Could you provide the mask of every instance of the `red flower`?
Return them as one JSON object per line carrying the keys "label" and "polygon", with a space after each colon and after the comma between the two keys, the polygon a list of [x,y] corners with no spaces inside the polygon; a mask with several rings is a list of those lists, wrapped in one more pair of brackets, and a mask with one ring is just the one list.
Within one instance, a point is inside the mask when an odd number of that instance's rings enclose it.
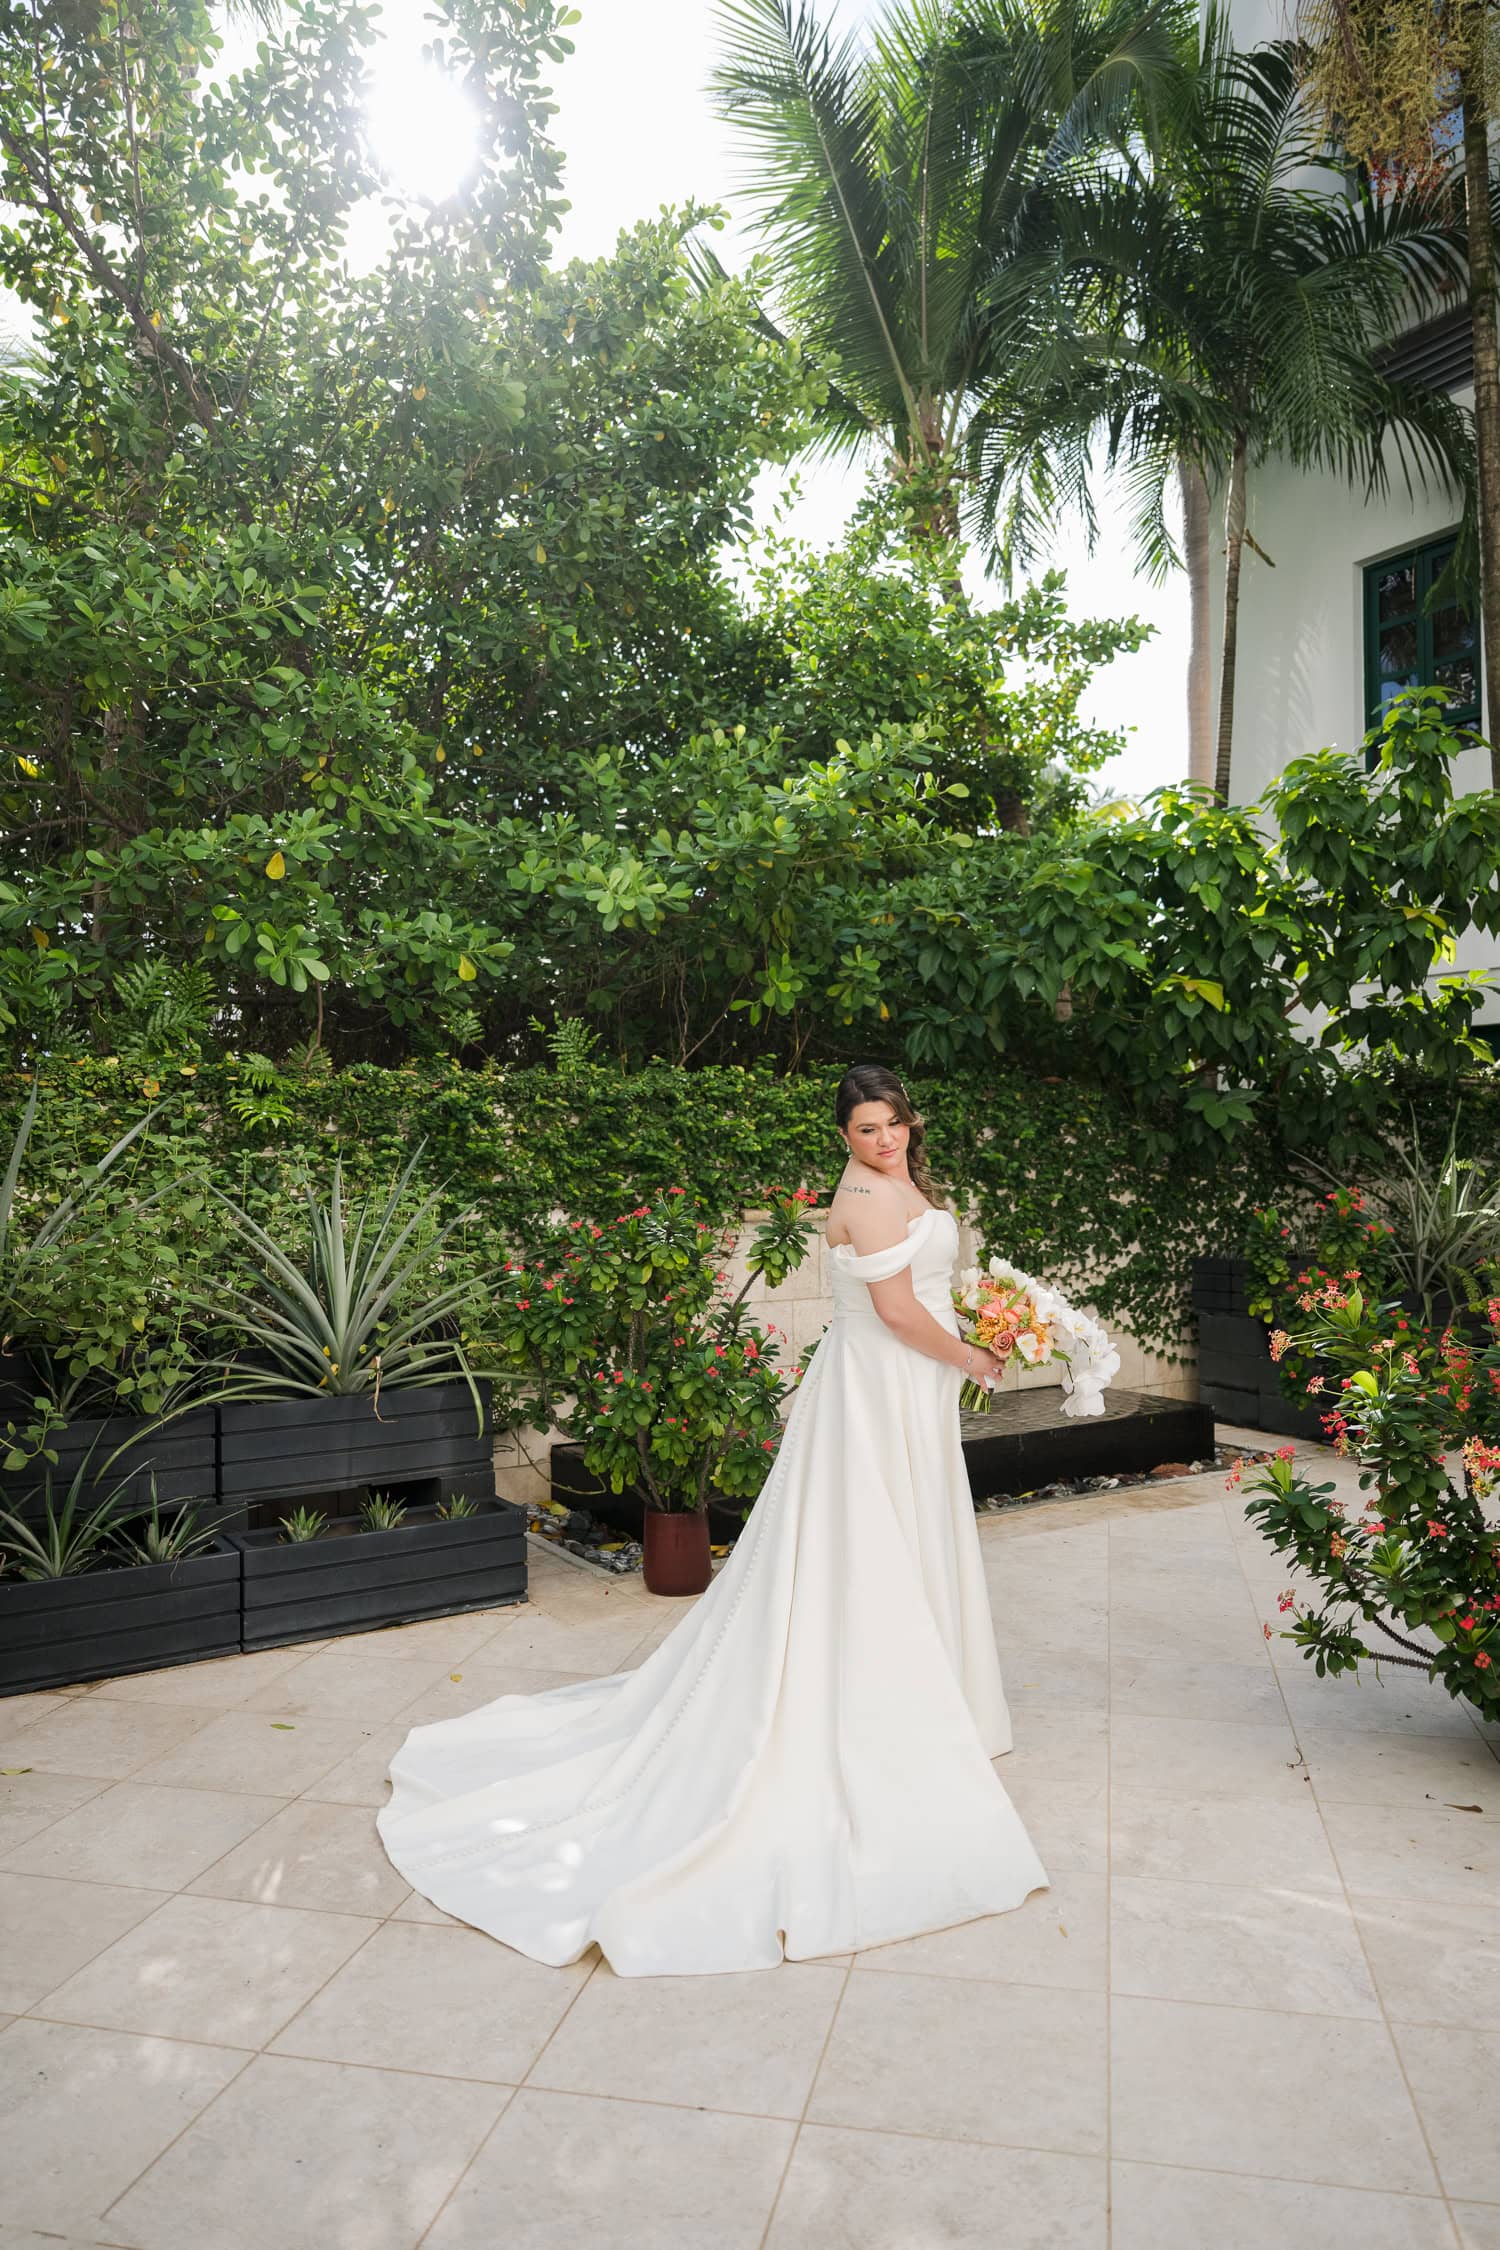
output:
{"label": "red flower", "polygon": [[531,1299],[519,1299],[517,1302],[517,1309],[530,1309],[531,1303]]}
{"label": "red flower", "polygon": [[1476,1667],[1488,1669],[1492,1660],[1487,1653],[1480,1651],[1475,1654],[1474,1661]]}
{"label": "red flower", "polygon": [[1436,1537],[1444,1537],[1448,1535],[1448,1527],[1443,1523],[1427,1519],[1426,1527],[1429,1533]]}

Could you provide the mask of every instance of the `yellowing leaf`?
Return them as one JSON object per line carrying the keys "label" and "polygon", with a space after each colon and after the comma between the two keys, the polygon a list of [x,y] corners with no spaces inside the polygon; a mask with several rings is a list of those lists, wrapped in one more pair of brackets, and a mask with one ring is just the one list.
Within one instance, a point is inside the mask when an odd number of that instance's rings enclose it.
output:
{"label": "yellowing leaf", "polygon": [[286,871],[286,862],[280,849],[274,852],[266,863],[264,872],[272,881],[279,881],[284,878]]}
{"label": "yellowing leaf", "polygon": [[458,975],[461,981],[474,981],[477,977],[477,968],[469,956],[465,955],[460,957],[458,965]]}
{"label": "yellowing leaf", "polygon": [[427,394],[427,389],[424,383],[415,386],[411,394],[414,400],[419,401],[424,400]]}
{"label": "yellowing leaf", "polygon": [[35,946],[40,951],[46,951],[50,946],[50,937],[48,933],[33,925],[31,932]]}
{"label": "yellowing leaf", "polygon": [[289,1722],[271,1722],[272,1729],[275,1731],[296,1731],[295,1726]]}
{"label": "yellowing leaf", "polygon": [[535,549],[535,558],[538,566],[544,566],[547,561],[547,552],[542,542],[537,542]]}
{"label": "yellowing leaf", "polygon": [[463,1675],[459,1672],[454,1672],[449,1675],[450,1681],[456,1684],[461,1682]]}
{"label": "yellowing leaf", "polygon": [[153,329],[159,329],[161,322],[161,317],[159,312],[153,311],[150,316],[150,324]]}
{"label": "yellowing leaf", "polygon": [[159,1094],[160,1090],[159,1081],[153,1077],[148,1077],[143,1080],[142,1085],[143,1094],[149,1098],[153,1098]]}
{"label": "yellowing leaf", "polygon": [[18,758],[18,763],[22,771],[29,777],[34,779],[39,777],[40,768],[34,761],[21,754]]}
{"label": "yellowing leaf", "polygon": [[446,761],[446,752],[444,748],[440,746],[435,751],[436,761],[440,763]]}

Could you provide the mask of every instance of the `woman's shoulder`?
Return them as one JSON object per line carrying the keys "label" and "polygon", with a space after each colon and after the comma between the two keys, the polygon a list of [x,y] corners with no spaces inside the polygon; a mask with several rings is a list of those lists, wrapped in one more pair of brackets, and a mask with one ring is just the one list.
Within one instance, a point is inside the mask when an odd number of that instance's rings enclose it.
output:
{"label": "woman's shoulder", "polygon": [[912,1220],[931,1208],[923,1199],[913,1203],[901,1183],[875,1176],[867,1181],[848,1176],[838,1182],[830,1202],[828,1239],[832,1247],[844,1241],[861,1256],[901,1241]]}

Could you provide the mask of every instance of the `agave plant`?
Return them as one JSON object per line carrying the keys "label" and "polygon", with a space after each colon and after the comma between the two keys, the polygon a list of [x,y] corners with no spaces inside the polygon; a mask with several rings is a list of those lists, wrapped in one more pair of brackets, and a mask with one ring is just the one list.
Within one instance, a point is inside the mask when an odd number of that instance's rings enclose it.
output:
{"label": "agave plant", "polygon": [[133,1563],[171,1563],[185,1559],[209,1547],[218,1535],[215,1523],[203,1523],[190,1506],[182,1506],[162,1517],[154,1474],[151,1479],[151,1508],[148,1516],[118,1527],[118,1547],[123,1558]]}
{"label": "agave plant", "polygon": [[[1409,1292],[1422,1298],[1430,1313],[1435,1298],[1444,1293],[1460,1306],[1486,1291],[1485,1269],[1500,1263],[1500,1166],[1457,1156],[1458,1111],[1456,1107],[1443,1152],[1436,1164],[1423,1153],[1420,1125],[1411,1111],[1410,1152],[1400,1146],[1391,1151],[1392,1175],[1367,1189],[1368,1208],[1392,1231],[1385,1254]],[[1302,1159],[1308,1169],[1338,1185],[1334,1175],[1313,1159]]]}
{"label": "agave plant", "polygon": [[110,1550],[119,1528],[117,1504],[130,1479],[123,1479],[90,1509],[84,1511],[83,1494],[91,1475],[92,1446],[69,1481],[60,1505],[56,1497],[50,1469],[43,1480],[41,1516],[35,1523],[9,1510],[0,1509],[0,1568],[11,1567],[24,1581],[51,1580],[76,1575],[114,1559]]}
{"label": "agave plant", "polygon": [[399,1527],[405,1519],[407,1511],[406,1504],[393,1494],[372,1492],[361,1505],[360,1514],[367,1529],[378,1532],[392,1530]]}
{"label": "agave plant", "polygon": [[305,1188],[306,1246],[294,1248],[278,1240],[240,1205],[216,1190],[261,1269],[258,1287],[221,1290],[204,1308],[237,1332],[243,1348],[267,1356],[272,1364],[258,1369],[228,1360],[222,1396],[373,1394],[377,1414],[380,1387],[409,1388],[464,1378],[482,1412],[459,1326],[477,1286],[471,1272],[454,1279],[445,1269],[445,1252],[465,1214],[440,1220],[441,1186],[414,1198],[412,1185],[422,1153],[421,1145],[382,1199],[378,1190],[357,1204],[345,1197],[341,1159],[335,1161],[327,1191]]}
{"label": "agave plant", "polygon": [[309,1543],[321,1537],[325,1531],[329,1520],[326,1512],[305,1506],[299,1506],[284,1517],[279,1525],[280,1537],[284,1543]]}

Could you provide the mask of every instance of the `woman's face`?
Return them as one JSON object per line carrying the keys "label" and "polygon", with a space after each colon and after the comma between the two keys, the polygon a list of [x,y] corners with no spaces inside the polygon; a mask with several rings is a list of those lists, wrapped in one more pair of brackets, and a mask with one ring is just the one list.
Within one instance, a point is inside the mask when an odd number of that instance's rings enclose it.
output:
{"label": "woman's face", "polygon": [[910,1126],[899,1121],[891,1103],[881,1100],[861,1103],[853,1109],[844,1130],[847,1143],[853,1156],[879,1170],[900,1173],[905,1170]]}

